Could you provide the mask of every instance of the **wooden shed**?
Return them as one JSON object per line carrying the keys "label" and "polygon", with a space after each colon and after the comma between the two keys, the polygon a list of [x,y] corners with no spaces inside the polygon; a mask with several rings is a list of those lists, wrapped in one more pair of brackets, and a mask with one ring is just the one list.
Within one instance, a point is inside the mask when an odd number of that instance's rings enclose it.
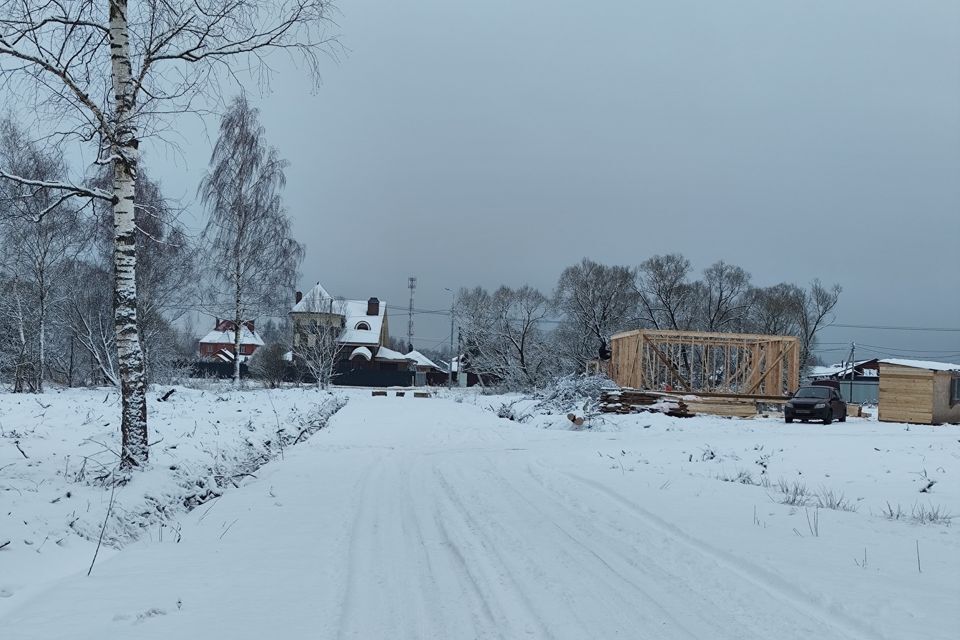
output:
{"label": "wooden shed", "polygon": [[903,422],[917,424],[936,424],[951,423],[960,424],[960,364],[896,359],[880,360],[879,420],[887,422]]}
{"label": "wooden shed", "polygon": [[619,386],[650,390],[673,390],[704,394],[744,396],[775,399],[787,397],[799,387],[799,340],[792,336],[652,330],[636,330],[615,334],[611,339],[610,376]]}

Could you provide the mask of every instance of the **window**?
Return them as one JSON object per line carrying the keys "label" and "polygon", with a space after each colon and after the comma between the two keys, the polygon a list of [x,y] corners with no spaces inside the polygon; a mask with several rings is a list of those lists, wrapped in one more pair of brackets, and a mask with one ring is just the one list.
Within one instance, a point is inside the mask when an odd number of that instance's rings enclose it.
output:
{"label": "window", "polygon": [[960,376],[955,376],[951,378],[950,397],[950,402],[951,406],[953,406],[960,403]]}
{"label": "window", "polygon": [[369,330],[371,329],[370,325],[366,322],[364,321],[360,321],[355,325],[355,329],[360,330]]}

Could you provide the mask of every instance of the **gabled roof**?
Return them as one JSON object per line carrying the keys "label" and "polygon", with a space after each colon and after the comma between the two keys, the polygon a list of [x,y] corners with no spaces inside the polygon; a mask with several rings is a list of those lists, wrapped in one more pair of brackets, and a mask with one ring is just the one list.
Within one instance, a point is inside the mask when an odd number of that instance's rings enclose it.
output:
{"label": "gabled roof", "polygon": [[443,370],[436,364],[419,351],[413,350],[404,357],[414,360],[417,366],[424,366],[433,368],[437,370]]}
{"label": "gabled roof", "polygon": [[913,368],[924,369],[935,371],[960,371],[960,364],[954,363],[946,363],[930,361],[899,359],[882,359],[879,363]]}
{"label": "gabled roof", "polygon": [[[381,300],[379,304],[379,312],[377,316],[367,316],[368,300],[348,300],[331,297],[321,284],[317,283],[291,310],[291,313],[330,313],[344,317],[344,330],[338,338],[338,343],[350,345],[379,345],[382,326],[384,320],[387,303]],[[357,328],[361,323],[366,323],[370,329]]]}
{"label": "gabled roof", "polygon": [[290,312],[310,312],[315,313],[328,312],[329,305],[334,299],[325,289],[319,282],[304,295],[300,302],[296,303]]}
{"label": "gabled roof", "polygon": [[[200,343],[215,344],[234,344],[235,340],[235,332],[232,330],[219,331],[215,329],[206,334],[200,341]],[[244,326],[241,331],[241,345],[248,344],[259,346],[263,346],[265,343],[257,333]]]}

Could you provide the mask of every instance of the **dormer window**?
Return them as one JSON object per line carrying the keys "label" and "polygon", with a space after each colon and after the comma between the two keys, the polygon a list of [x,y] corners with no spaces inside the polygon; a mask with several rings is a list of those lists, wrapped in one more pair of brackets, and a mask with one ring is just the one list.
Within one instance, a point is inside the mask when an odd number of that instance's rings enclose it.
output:
{"label": "dormer window", "polygon": [[360,330],[369,330],[371,329],[370,324],[364,321],[360,321],[355,325],[355,329]]}

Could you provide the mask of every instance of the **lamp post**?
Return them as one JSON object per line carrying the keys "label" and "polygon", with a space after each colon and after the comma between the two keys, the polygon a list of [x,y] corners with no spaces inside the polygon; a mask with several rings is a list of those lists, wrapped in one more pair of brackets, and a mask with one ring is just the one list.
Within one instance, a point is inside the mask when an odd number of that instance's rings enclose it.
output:
{"label": "lamp post", "polygon": [[456,293],[454,290],[445,287],[444,290],[451,293],[450,327],[450,363],[448,369],[448,379],[447,386],[452,388],[452,380],[454,357],[454,317]]}

